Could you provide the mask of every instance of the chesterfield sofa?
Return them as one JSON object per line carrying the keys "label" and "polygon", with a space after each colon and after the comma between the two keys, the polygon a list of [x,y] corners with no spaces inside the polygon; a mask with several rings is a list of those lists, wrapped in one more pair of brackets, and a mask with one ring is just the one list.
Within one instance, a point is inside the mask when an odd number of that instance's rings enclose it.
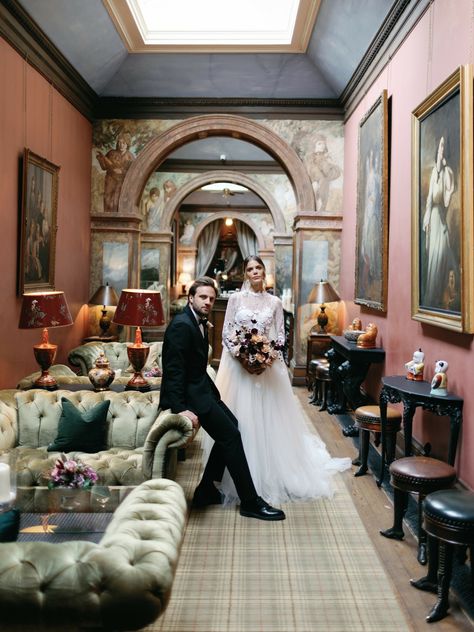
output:
{"label": "chesterfield sofa", "polygon": [[85,412],[106,399],[110,401],[106,423],[106,449],[95,453],[72,451],[65,453],[68,457],[80,460],[93,468],[99,476],[98,484],[117,488],[119,493],[152,478],[175,478],[177,463],[177,452],[193,438],[194,431],[190,420],[186,417],[159,410],[159,390],[145,393],[127,391],[119,393],[109,391],[97,393],[83,390],[73,392],[65,390],[49,391],[33,389],[27,391],[7,390],[0,391],[0,453],[11,452],[17,472],[18,505],[30,511],[48,511],[47,476],[61,452],[47,452],[47,446],[54,441],[58,433],[58,425],[62,410],[61,398],[65,397],[81,412]]}
{"label": "chesterfield sofa", "polygon": [[130,492],[116,510],[100,542],[72,541],[59,543],[41,542],[17,542],[0,544],[0,595],[1,629],[11,632],[70,632],[78,630],[137,630],[153,622],[164,612],[169,600],[185,524],[187,509],[183,491],[175,481],[155,479],[143,483]]}

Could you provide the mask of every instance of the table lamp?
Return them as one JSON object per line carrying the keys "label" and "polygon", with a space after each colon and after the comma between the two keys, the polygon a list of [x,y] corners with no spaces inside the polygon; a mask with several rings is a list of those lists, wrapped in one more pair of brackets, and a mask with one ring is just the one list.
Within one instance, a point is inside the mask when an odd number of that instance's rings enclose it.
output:
{"label": "table lamp", "polygon": [[41,342],[33,347],[36,360],[41,368],[41,376],[34,382],[33,387],[50,390],[54,390],[58,387],[55,378],[49,374],[49,369],[56,357],[57,345],[49,343],[48,327],[57,327],[69,325],[73,323],[63,291],[46,291],[23,294],[19,324],[19,328],[23,329],[38,328],[43,328]]}
{"label": "table lamp", "polygon": [[149,353],[149,346],[142,343],[141,327],[156,327],[164,324],[164,316],[160,292],[151,290],[137,289],[126,289],[122,290],[113,320],[117,325],[136,326],[135,342],[127,347],[128,358],[134,370],[134,374],[126,386],[126,390],[135,390],[146,391],[150,390],[150,385],[141,373]]}
{"label": "table lamp", "polygon": [[178,284],[181,284],[182,288],[182,295],[186,295],[186,287],[190,282],[192,279],[191,274],[186,272],[181,272],[178,279]]}
{"label": "table lamp", "polygon": [[102,305],[101,311],[102,315],[99,321],[99,325],[101,330],[100,338],[106,338],[111,322],[111,319],[108,315],[106,306],[117,306],[118,302],[118,296],[114,288],[107,283],[100,286],[89,301],[90,304],[95,305]]}
{"label": "table lamp", "polygon": [[340,301],[340,297],[328,281],[321,280],[312,289],[308,297],[308,303],[320,303],[320,311],[317,317],[317,322],[320,329],[319,333],[326,333],[326,327],[328,323],[328,315],[325,313],[326,307],[325,303]]}

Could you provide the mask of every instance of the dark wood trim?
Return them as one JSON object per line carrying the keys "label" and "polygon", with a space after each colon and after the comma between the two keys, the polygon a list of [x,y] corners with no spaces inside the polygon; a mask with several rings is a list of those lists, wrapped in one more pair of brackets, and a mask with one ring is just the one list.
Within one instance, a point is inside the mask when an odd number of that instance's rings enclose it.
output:
{"label": "dark wood trim", "polygon": [[342,120],[345,114],[338,99],[258,99],[236,98],[160,98],[150,97],[138,98],[100,97],[96,111],[96,118],[101,119],[115,118],[142,119],[164,118],[171,119],[181,119],[202,114],[213,114],[217,112],[224,114],[236,114],[252,118],[280,118]]}
{"label": "dark wood trim", "polygon": [[41,74],[81,113],[89,120],[93,120],[93,115],[97,104],[98,96],[32,19],[17,0],[2,0],[0,4],[0,35],[33,67]]}

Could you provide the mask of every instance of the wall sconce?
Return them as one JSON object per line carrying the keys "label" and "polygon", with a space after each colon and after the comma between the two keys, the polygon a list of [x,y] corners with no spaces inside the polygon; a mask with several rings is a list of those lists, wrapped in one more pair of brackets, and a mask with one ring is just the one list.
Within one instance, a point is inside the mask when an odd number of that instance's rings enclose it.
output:
{"label": "wall sconce", "polygon": [[328,315],[325,313],[326,307],[325,303],[336,302],[340,301],[340,297],[329,282],[322,280],[314,286],[308,297],[308,303],[320,303],[320,311],[317,317],[317,321],[319,328],[319,333],[326,334],[326,327],[328,323]]}
{"label": "wall sconce", "polygon": [[231,218],[226,218],[225,221],[225,225],[228,226],[232,226],[233,224],[233,219]]}

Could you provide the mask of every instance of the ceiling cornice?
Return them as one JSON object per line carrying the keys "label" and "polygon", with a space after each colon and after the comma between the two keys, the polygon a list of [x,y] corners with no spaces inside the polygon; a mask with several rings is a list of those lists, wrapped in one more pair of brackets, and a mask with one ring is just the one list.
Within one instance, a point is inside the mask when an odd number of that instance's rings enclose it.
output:
{"label": "ceiling cornice", "polygon": [[393,5],[390,11],[348,83],[340,96],[340,102],[345,112],[346,119],[348,118],[377,76],[403,42],[419,20],[433,0],[397,0]]}
{"label": "ceiling cornice", "polygon": [[24,59],[47,79],[50,83],[88,119],[92,121],[98,97],[95,92],[55,46],[16,0],[1,0],[0,7],[0,34]]}
{"label": "ceiling cornice", "polygon": [[251,118],[292,118],[309,119],[313,118],[342,120],[344,112],[338,99],[261,99],[239,98],[137,98],[103,97],[99,99],[96,111],[96,119],[117,118],[139,119],[162,118],[175,118],[180,119],[196,115],[220,112],[227,114],[237,114]]}

